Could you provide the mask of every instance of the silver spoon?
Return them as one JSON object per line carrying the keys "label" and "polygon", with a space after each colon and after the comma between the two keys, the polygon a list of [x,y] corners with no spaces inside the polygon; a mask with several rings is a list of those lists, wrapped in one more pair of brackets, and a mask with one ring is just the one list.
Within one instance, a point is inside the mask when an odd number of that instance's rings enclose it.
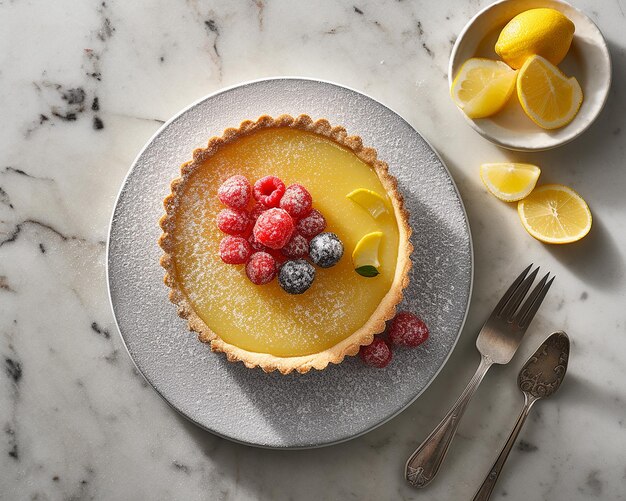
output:
{"label": "silver spoon", "polygon": [[481,486],[472,501],[485,501],[489,499],[506,460],[532,407],[536,401],[551,396],[559,387],[566,373],[568,362],[570,345],[568,336],[565,332],[559,331],[550,335],[530,359],[526,363],[521,370],[518,377],[518,386],[524,394],[524,407],[508,439]]}

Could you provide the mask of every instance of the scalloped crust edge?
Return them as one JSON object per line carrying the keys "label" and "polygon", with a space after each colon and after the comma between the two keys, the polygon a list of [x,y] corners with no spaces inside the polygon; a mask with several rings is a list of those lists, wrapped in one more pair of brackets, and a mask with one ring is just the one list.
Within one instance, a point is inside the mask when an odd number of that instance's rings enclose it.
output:
{"label": "scalloped crust edge", "polygon": [[[169,299],[177,308],[178,315],[187,321],[189,330],[197,333],[200,341],[210,344],[212,352],[224,352],[230,362],[243,362],[247,368],[259,367],[266,372],[278,371],[284,375],[294,371],[305,373],[312,369],[323,370],[329,363],[340,364],[346,356],[357,355],[361,346],[370,344],[376,334],[383,332],[387,321],[395,316],[397,307],[409,282],[409,271],[412,265],[410,256],[414,248],[410,242],[411,230],[409,223],[409,214],[404,205],[404,198],[398,190],[397,180],[388,171],[388,165],[377,158],[376,149],[364,147],[360,136],[348,136],[345,128],[338,126],[332,127],[327,119],[314,120],[309,116],[304,114],[295,118],[289,115],[282,115],[276,118],[264,115],[253,121],[247,120],[242,122],[238,128],[227,128],[221,137],[212,137],[205,148],[193,150],[193,160],[180,165],[181,176],[171,181],[171,192],[164,200],[165,215],[159,220],[163,232],[158,242],[164,253],[159,262],[165,271],[164,283],[170,288]],[[389,291],[383,298],[377,308],[364,325],[348,337],[332,347],[317,353],[303,356],[280,357],[265,353],[249,352],[226,342],[210,329],[196,313],[178,283],[174,261],[174,241],[172,234],[175,224],[175,215],[177,203],[191,174],[221,147],[234,141],[238,138],[261,129],[291,127],[322,135],[351,150],[360,159],[374,168],[392,203],[399,229],[399,250],[395,276]]]}

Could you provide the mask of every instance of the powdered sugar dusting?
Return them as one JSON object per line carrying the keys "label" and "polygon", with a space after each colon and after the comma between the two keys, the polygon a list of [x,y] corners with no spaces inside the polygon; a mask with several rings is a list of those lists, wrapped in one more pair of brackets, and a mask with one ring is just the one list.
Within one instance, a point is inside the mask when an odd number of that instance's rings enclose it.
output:
{"label": "powdered sugar dusting", "polygon": [[[318,81],[285,79],[262,81],[227,90],[199,103],[167,125],[142,153],[127,180],[115,210],[109,244],[109,280],[111,297],[119,326],[130,353],[141,372],[170,404],[203,427],[235,440],[270,447],[302,447],[333,443],[365,432],[401,410],[427,387],[453,348],[469,301],[472,267],[470,232],[455,186],[433,149],[404,121],[382,105],[354,91]],[[228,362],[189,333],[169,302],[163,280],[163,270],[157,263],[163,252],[155,243],[162,231],[155,222],[163,215],[162,201],[169,192],[169,181],[177,175],[179,164],[188,160],[191,151],[225,128],[262,114],[298,113],[303,111],[345,126],[349,133],[360,135],[366,145],[375,147],[397,178],[411,214],[414,250],[410,285],[400,308],[420,313],[430,328],[431,340],[416,349],[397,350],[390,365],[381,370],[364,366],[360,360],[349,357],[340,365],[302,375],[267,374]],[[217,249],[207,247],[214,224],[197,228],[198,233],[209,232],[196,242],[198,251],[216,255]],[[229,306],[237,322],[243,298],[234,296]],[[325,319],[339,318],[347,312],[334,310]],[[242,278],[237,266],[227,266],[232,276]],[[301,152],[295,144],[291,153],[295,160]],[[329,231],[337,231],[337,221],[329,221]],[[240,172],[247,176],[249,166],[244,161]],[[227,171],[220,169],[220,181],[228,177]],[[326,270],[321,270],[313,286],[317,285]],[[288,183],[303,182],[297,178],[284,180]],[[271,166],[265,166],[264,175],[272,172]],[[314,204],[323,200],[315,193]]]}

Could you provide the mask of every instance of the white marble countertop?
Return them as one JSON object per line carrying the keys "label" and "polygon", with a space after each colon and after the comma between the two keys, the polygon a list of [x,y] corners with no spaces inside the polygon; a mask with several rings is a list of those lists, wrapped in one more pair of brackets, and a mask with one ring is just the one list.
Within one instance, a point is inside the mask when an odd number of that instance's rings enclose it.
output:
{"label": "white marble countertop", "polygon": [[[514,380],[522,362],[551,330],[566,329],[573,341],[569,374],[555,398],[537,405],[497,487],[495,499],[528,500],[626,499],[626,283],[624,275],[626,255],[626,44],[624,0],[575,0],[597,23],[609,42],[614,68],[614,84],[606,108],[591,129],[570,145],[546,153],[518,154],[498,149],[472,131],[449,100],[446,77],[447,60],[455,37],[469,17],[488,2],[419,1],[291,2],[287,0],[154,2],[109,0],[88,2],[0,1],[0,107],[3,122],[0,138],[0,499],[39,499],[232,499],[416,499],[449,500],[470,499],[512,427],[523,400]],[[327,79],[361,90],[397,110],[437,148],[447,163],[465,202],[473,233],[476,265],[474,293],[466,327],[448,365],[424,395],[400,416],[361,438],[334,447],[305,451],[269,451],[237,445],[197,429],[171,410],[136,372],[117,333],[107,297],[104,244],[116,194],[135,155],[160,125],[178,110],[206,94],[241,81],[275,75],[299,75]],[[425,491],[411,490],[402,479],[403,461],[449,407],[477,365],[474,336],[513,271],[532,261],[556,273],[558,279],[513,362],[490,373],[470,406],[440,477]],[[594,214],[594,229],[580,244],[548,248],[529,237],[520,226],[514,209],[486,194],[477,173],[479,163],[507,159],[529,160],[543,167],[542,179],[571,185],[587,199]]]}

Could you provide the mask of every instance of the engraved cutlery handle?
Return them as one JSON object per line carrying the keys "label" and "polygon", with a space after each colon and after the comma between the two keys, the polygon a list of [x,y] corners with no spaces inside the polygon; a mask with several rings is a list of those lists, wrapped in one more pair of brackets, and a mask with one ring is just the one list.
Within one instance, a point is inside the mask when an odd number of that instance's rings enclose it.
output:
{"label": "engraved cutlery handle", "polygon": [[493,362],[487,357],[483,355],[478,369],[456,402],[438,425],[411,456],[407,462],[405,472],[406,479],[412,486],[420,488],[425,487],[436,475],[443,461],[458,427],[459,422],[471,398]]}
{"label": "engraved cutlery handle", "polygon": [[503,467],[514,444],[519,434],[532,406],[536,400],[525,394],[525,405],[508,439],[498,457],[492,466],[484,481],[472,500],[474,501],[486,501],[490,498]]}

